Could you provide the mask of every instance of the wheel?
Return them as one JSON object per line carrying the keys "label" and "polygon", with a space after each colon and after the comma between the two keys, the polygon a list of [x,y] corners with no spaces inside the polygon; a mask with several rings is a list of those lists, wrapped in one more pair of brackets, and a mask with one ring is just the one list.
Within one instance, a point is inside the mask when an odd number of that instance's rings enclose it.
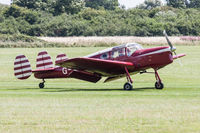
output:
{"label": "wheel", "polygon": [[156,82],[155,84],[155,88],[158,89],[163,89],[164,88],[164,84],[161,82]]}
{"label": "wheel", "polygon": [[44,88],[45,84],[44,86],[44,83],[39,83],[39,88]]}
{"label": "wheel", "polygon": [[132,90],[132,84],[128,82],[124,84],[124,90]]}

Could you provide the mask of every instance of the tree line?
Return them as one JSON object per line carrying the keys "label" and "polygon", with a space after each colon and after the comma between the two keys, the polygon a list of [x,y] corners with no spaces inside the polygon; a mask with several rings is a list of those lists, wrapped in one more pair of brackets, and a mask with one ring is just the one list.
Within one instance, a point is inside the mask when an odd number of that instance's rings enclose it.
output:
{"label": "tree line", "polygon": [[1,5],[0,10],[0,34],[23,34],[31,36],[161,36],[164,29],[168,32],[169,35],[200,35],[200,5],[194,4],[196,2],[200,4],[200,0],[167,0],[167,5],[163,5],[160,0],[146,0],[143,4],[139,5],[135,8],[130,9],[126,9],[123,5],[119,6],[118,0],[55,0],[13,0],[11,6],[5,6]]}

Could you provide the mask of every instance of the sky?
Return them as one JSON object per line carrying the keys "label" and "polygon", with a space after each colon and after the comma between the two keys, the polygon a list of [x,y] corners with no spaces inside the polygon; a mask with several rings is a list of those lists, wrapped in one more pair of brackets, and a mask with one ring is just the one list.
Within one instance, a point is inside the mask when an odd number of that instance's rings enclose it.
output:
{"label": "sky", "polygon": [[0,0],[0,3],[3,4],[10,4],[10,1],[12,0]]}
{"label": "sky", "polygon": [[[125,5],[126,8],[130,8],[135,7],[140,4],[144,3],[145,0],[118,0],[121,5]],[[160,0],[164,3],[165,0]]]}
{"label": "sky", "polygon": [[[131,8],[136,6],[144,2],[144,0],[118,0],[121,5],[125,5],[126,8]],[[0,3],[5,4],[10,4],[11,0],[0,0]],[[166,0],[161,0],[164,1]]]}

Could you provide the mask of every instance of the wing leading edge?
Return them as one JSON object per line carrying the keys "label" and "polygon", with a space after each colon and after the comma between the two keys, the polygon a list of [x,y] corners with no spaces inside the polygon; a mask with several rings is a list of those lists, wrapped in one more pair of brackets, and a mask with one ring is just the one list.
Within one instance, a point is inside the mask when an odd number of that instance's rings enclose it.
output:
{"label": "wing leading edge", "polygon": [[107,76],[116,75],[124,74],[125,72],[124,66],[125,68],[126,66],[128,70],[134,70],[134,64],[130,62],[118,61],[107,60],[92,58],[88,58],[82,57],[84,58],[74,58],[65,60],[57,63],[56,65],[63,67],[74,69],[86,71],[99,74],[103,76]]}

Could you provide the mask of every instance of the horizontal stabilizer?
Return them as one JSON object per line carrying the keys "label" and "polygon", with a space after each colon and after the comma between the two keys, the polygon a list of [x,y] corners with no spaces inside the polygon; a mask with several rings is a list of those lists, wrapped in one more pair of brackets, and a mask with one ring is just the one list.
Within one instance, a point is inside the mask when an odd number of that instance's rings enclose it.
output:
{"label": "horizontal stabilizer", "polygon": [[26,57],[25,55],[19,55],[15,58],[14,67],[14,73],[15,77],[21,80],[23,80],[29,78],[31,76],[32,72],[31,66],[29,61]]}

